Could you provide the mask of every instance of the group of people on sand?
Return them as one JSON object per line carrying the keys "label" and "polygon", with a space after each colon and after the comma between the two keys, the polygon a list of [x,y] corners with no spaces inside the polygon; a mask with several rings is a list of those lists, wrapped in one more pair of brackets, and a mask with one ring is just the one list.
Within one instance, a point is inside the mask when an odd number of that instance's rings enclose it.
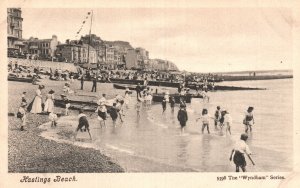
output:
{"label": "group of people on sand", "polygon": [[26,96],[26,92],[23,92],[22,95],[21,100],[21,104],[19,108],[16,116],[22,120],[22,125],[20,129],[22,131],[26,130],[23,128],[26,124],[26,112],[29,112],[33,114],[48,114],[49,118],[52,122],[52,126],[56,126],[57,124],[56,122],[57,116],[54,112],[54,103],[55,97],[54,93],[56,93],[52,90],[51,90],[47,93],[45,102],[43,102],[43,96],[41,91],[45,89],[45,85],[39,85],[37,90],[35,91],[35,95],[32,101],[28,104],[27,101]]}

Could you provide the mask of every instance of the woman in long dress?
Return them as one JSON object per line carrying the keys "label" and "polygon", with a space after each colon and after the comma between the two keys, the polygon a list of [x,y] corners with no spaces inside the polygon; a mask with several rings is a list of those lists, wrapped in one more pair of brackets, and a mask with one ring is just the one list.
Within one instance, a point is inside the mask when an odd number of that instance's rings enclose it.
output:
{"label": "woman in long dress", "polygon": [[31,111],[30,112],[35,114],[36,113],[41,113],[43,111],[42,106],[42,97],[41,90],[45,88],[44,87],[43,85],[39,85],[39,87],[36,91],[36,95],[33,102]]}
{"label": "woman in long dress", "polygon": [[54,95],[55,92],[52,90],[50,90],[47,95],[46,98],[48,99],[46,99],[44,111],[50,113],[52,112],[53,114],[54,110],[54,98],[55,100]]}

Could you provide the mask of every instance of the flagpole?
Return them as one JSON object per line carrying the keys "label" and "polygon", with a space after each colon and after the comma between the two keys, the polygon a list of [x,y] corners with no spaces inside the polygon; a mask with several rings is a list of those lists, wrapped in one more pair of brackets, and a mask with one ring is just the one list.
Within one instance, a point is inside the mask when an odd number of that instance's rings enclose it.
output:
{"label": "flagpole", "polygon": [[88,64],[90,64],[89,59],[89,48],[91,40],[91,31],[92,25],[93,13],[93,9],[91,12],[91,22],[90,26],[89,35],[88,50],[87,60],[88,66],[89,69],[90,65]]}

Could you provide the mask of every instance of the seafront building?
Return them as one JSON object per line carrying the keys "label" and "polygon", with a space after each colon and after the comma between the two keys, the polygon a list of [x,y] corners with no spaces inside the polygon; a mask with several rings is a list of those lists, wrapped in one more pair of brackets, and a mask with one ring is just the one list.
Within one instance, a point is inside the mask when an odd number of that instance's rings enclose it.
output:
{"label": "seafront building", "polygon": [[22,35],[22,25],[23,19],[21,15],[22,13],[21,8],[8,8],[7,11],[7,42],[8,54],[21,53],[23,52],[25,46],[23,42]]}
{"label": "seafront building", "polygon": [[103,69],[132,69],[155,70],[178,70],[175,64],[169,61],[157,59],[149,59],[149,51],[141,47],[135,48],[132,47],[128,41],[105,41],[95,34],[81,36],[80,40],[67,40],[62,44],[58,41],[57,35],[52,35],[52,37],[47,39],[40,39],[36,37],[31,37],[26,40],[22,38],[22,23],[23,21],[21,8],[7,8],[7,40],[8,56],[10,57],[23,58],[37,60],[56,61],[70,63],[85,63],[94,64],[96,65],[91,67],[97,67]]}
{"label": "seafront building", "polygon": [[63,58],[65,62],[74,63],[89,63],[93,64],[97,63],[97,61],[96,50],[91,46],[87,44],[83,44],[82,41],[80,41],[72,40],[74,41],[66,40],[66,43],[57,45],[56,56],[59,57]]}
{"label": "seafront building", "polygon": [[48,39],[42,39],[34,38],[32,37],[25,41],[26,47],[23,51],[31,55],[31,59],[37,58],[42,59],[46,59],[50,60],[55,56],[56,48],[57,50],[57,45],[59,45],[59,42],[56,35],[53,35],[52,38]]}

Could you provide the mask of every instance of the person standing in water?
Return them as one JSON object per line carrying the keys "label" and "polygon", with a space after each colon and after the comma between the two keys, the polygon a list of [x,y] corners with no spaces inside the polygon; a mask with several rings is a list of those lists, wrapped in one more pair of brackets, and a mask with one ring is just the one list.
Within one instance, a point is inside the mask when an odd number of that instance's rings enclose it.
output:
{"label": "person standing in water", "polygon": [[113,103],[113,106],[108,110],[110,111],[108,111],[112,119],[113,125],[115,128],[116,126],[116,122],[118,117],[118,113],[117,104],[115,103]]}
{"label": "person standing in water", "polygon": [[[79,123],[77,128],[76,129],[74,137],[74,140],[76,140],[77,134],[79,130],[84,131],[86,131],[87,130],[91,140],[92,140],[92,139],[89,129],[89,123],[87,119],[87,116],[84,114],[82,108],[81,110],[80,108],[78,117],[79,119]],[[83,130],[81,129],[84,128]]]}
{"label": "person standing in water", "polygon": [[252,163],[254,165],[255,165],[250,156],[251,154],[251,152],[247,144],[246,145],[247,138],[248,140],[248,135],[244,133],[242,134],[241,135],[240,140],[236,142],[236,143],[233,149],[232,150],[229,160],[232,161],[233,158],[233,161],[236,166],[236,172],[239,172],[239,168],[241,168],[243,172],[246,172],[246,165],[245,155],[247,155]]}
{"label": "person standing in water", "polygon": [[138,99],[135,107],[137,114],[137,118],[141,117],[140,116],[141,105],[141,101]]}
{"label": "person standing in water", "polygon": [[173,96],[172,98],[171,96],[170,101],[171,112],[174,113],[175,102],[175,98]]}
{"label": "person standing in water", "polygon": [[197,122],[199,119],[202,119],[202,135],[204,132],[205,127],[207,127],[207,131],[209,135],[210,134],[209,127],[209,120],[210,118],[213,119],[208,113],[208,110],[207,109],[203,109],[202,111],[202,115],[201,117],[196,119]]}
{"label": "person standing in water", "polygon": [[217,129],[217,127],[220,121],[221,115],[221,113],[220,106],[217,106],[217,110],[215,112],[215,117],[214,121],[215,125],[214,123],[215,126],[215,129]]}
{"label": "person standing in water", "polygon": [[177,115],[177,118],[180,124],[181,128],[181,134],[184,133],[184,129],[186,125],[187,120],[188,122],[188,117],[187,112],[184,105],[180,105],[180,108]]}
{"label": "person standing in water", "polygon": [[231,128],[232,122],[232,118],[228,111],[225,111],[224,120],[224,124],[226,127],[226,136],[228,131],[231,136]]}
{"label": "person standing in water", "polygon": [[167,102],[165,98],[163,98],[162,103],[163,112],[161,113],[164,113],[166,109],[166,104]]}
{"label": "person standing in water", "polygon": [[252,125],[254,125],[255,124],[254,117],[253,113],[254,107],[250,107],[252,106],[248,107],[246,114],[245,112],[245,117],[243,121],[243,123],[245,126],[245,133],[248,133],[248,130],[249,128],[251,133],[252,131]]}

